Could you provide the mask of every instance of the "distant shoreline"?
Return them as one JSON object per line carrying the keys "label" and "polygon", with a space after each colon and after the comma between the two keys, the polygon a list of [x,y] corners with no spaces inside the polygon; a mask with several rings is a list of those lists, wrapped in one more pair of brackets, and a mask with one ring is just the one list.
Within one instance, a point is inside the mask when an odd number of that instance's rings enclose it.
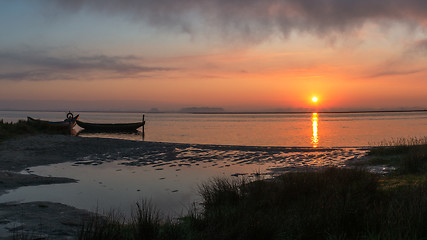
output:
{"label": "distant shoreline", "polygon": [[368,111],[370,110],[364,111],[328,111],[308,112],[214,112],[212,113],[208,112],[188,113],[191,114],[309,114],[316,113],[337,114],[341,114],[362,113],[396,113],[417,112],[427,112],[427,108],[426,110],[388,110],[380,111],[376,110]]}
{"label": "distant shoreline", "polygon": [[[270,111],[235,111],[213,112],[189,112],[167,111],[152,112],[148,111],[117,111],[95,110],[75,110],[71,112],[84,112],[107,113],[136,113],[141,114],[145,113],[156,114],[163,114],[167,113],[171,114],[175,113],[180,114],[212,114],[212,115],[216,114],[220,115],[235,114],[309,114],[313,113],[332,114],[348,114],[357,113],[355,114],[362,113],[399,113],[422,112],[427,112],[427,109],[423,109],[419,110],[372,110],[350,111],[300,111],[290,112],[274,111],[268,112]],[[64,110],[28,110],[4,109],[0,109],[0,111],[23,112],[68,112]]]}

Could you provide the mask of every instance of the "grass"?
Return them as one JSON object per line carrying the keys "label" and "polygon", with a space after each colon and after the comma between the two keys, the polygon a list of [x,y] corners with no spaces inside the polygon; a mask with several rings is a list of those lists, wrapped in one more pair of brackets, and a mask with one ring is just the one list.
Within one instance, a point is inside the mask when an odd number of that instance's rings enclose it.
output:
{"label": "grass", "polygon": [[427,135],[426,137],[422,137],[416,138],[418,137],[404,138],[393,138],[390,140],[385,140],[380,142],[376,144],[375,145],[370,152],[371,155],[398,155],[405,154],[411,152],[414,148],[425,147],[427,146]]}
{"label": "grass", "polygon": [[47,123],[43,122],[38,122],[30,123],[24,120],[20,120],[15,123],[10,123],[0,120],[0,142],[8,139],[13,138],[24,135],[31,135],[43,133],[46,134],[68,134],[68,130],[58,130],[55,126],[51,126]]}
{"label": "grass", "polygon": [[393,139],[389,141],[384,141],[379,144],[370,151],[369,155],[373,157],[370,163],[380,162],[383,164],[394,166],[398,169],[400,174],[424,174],[427,170],[427,136],[422,138],[403,138]]}
{"label": "grass", "polygon": [[200,191],[203,201],[200,209],[194,209],[187,215],[176,220],[162,220],[158,211],[151,205],[146,202],[139,203],[134,211],[135,215],[132,221],[125,222],[110,218],[102,219],[96,217],[82,229],[81,239],[109,239],[96,232],[108,232],[108,236],[114,236],[118,239],[216,239],[329,239],[427,239],[427,197],[426,138],[394,141],[372,149],[369,155],[379,162],[393,164],[399,167],[398,171],[385,176],[371,173],[359,168],[330,168],[318,171],[288,173],[274,179],[250,181],[244,178],[234,179],[217,178],[200,186]]}
{"label": "grass", "polygon": [[181,239],[179,238],[185,234],[182,231],[185,227],[183,223],[175,222],[169,219],[164,220],[160,215],[159,211],[148,201],[141,201],[136,203],[136,207],[132,211],[132,217],[128,222],[121,214],[109,213],[106,217],[99,214],[94,214],[88,221],[84,222],[79,234],[78,239],[82,240],[91,239],[107,240],[120,239],[144,239],[148,240],[153,239]]}
{"label": "grass", "polygon": [[260,181],[238,184],[224,179],[215,181],[203,187],[201,192],[204,199],[203,220],[205,227],[197,230],[204,234],[203,239],[315,239],[321,237],[346,235],[345,237],[355,236],[363,226],[356,226],[356,222],[362,223],[366,217],[362,214],[365,208],[373,204],[376,196],[377,184],[377,176],[361,170],[351,169],[340,169],[333,168],[322,171],[316,172],[292,173],[286,174],[271,181]]}

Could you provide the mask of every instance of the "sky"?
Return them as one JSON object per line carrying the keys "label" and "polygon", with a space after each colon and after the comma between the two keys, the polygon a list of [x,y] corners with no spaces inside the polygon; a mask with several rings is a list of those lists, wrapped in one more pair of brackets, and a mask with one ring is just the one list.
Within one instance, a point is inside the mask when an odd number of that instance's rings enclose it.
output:
{"label": "sky", "polygon": [[[173,111],[188,107],[221,107],[228,111],[327,111],[427,109],[427,1],[423,0],[182,0],[31,0],[0,0],[0,109],[74,110],[93,110],[148,111],[154,107],[162,111]],[[310,101],[314,95],[319,99],[317,103]]]}

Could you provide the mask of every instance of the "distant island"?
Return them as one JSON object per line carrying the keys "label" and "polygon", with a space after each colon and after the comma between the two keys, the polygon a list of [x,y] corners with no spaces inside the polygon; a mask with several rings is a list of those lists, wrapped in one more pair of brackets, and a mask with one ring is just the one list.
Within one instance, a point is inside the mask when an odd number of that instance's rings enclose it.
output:
{"label": "distant island", "polygon": [[189,107],[187,108],[183,108],[178,112],[185,113],[223,113],[224,111],[224,109],[223,108],[203,107]]}

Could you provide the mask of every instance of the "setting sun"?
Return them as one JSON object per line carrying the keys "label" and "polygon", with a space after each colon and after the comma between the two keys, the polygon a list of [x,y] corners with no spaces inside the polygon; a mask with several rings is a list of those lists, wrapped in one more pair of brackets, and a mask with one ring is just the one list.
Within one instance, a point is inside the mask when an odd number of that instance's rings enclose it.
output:
{"label": "setting sun", "polygon": [[312,102],[316,103],[318,100],[318,98],[317,97],[313,97],[312,100]]}

